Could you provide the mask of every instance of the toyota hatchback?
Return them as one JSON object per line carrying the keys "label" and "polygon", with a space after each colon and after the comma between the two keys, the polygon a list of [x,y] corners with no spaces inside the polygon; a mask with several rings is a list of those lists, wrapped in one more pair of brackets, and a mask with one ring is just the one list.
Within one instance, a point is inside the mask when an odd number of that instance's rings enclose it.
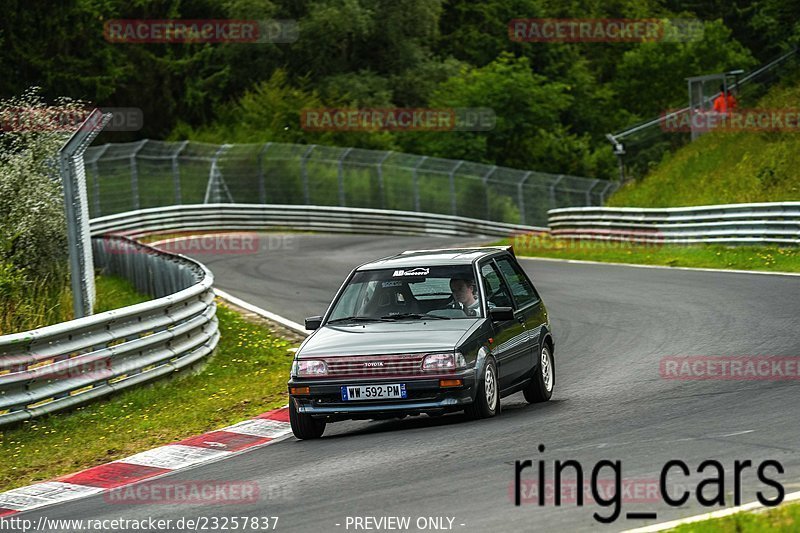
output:
{"label": "toyota hatchback", "polygon": [[532,283],[518,263],[511,247],[475,248],[409,251],[358,266],[346,279],[324,315],[306,318],[305,328],[314,331],[301,345],[294,358],[289,384],[289,408],[292,431],[300,439],[320,438],[327,423],[347,419],[383,419],[424,413],[434,416],[463,409],[471,418],[495,417],[500,411],[500,398],[521,391],[529,403],[549,401],[554,388],[554,342],[545,305]]}

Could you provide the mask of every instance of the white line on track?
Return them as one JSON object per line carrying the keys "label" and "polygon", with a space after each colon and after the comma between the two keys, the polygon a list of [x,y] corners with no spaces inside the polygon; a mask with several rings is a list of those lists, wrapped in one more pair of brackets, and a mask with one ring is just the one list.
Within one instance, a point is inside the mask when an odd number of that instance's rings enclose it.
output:
{"label": "white line on track", "polygon": [[304,326],[281,316],[256,306],[232,295],[223,290],[215,287],[214,290],[217,296],[241,308],[256,314],[262,317],[280,324],[303,336],[308,336],[309,333]]}
{"label": "white line on track", "polygon": [[619,266],[639,268],[692,271],[724,273],[784,276],[789,276],[800,277],[800,273],[786,272],[752,271],[746,270],[721,269],[688,267],[674,267],[658,265],[648,265],[628,263],[606,262],[584,260],[566,259],[525,256],[518,256],[516,257],[522,260],[545,261],[579,264]]}
{"label": "white line on track", "polygon": [[[676,528],[681,525],[703,521],[711,519],[717,519],[729,516],[740,512],[751,511],[763,511],[769,509],[758,502],[753,502],[741,506],[729,508],[694,516],[668,522],[627,530],[622,533],[645,533],[658,532]],[[783,503],[800,500],[800,491],[785,495]]]}

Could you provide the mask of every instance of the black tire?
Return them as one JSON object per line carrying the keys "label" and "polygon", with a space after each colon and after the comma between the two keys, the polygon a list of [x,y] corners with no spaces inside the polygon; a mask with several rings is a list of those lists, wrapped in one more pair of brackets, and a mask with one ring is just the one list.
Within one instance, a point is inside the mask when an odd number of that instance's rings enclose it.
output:
{"label": "black tire", "polygon": [[[527,384],[523,390],[524,397],[528,403],[539,403],[547,401],[551,399],[555,383],[555,379],[554,362],[551,348],[548,343],[544,343],[541,350],[534,374],[533,379]],[[549,373],[549,383],[547,379]],[[546,360],[546,368],[544,365]]]}
{"label": "black tire", "polygon": [[292,432],[297,439],[316,439],[321,437],[326,427],[326,421],[315,419],[311,416],[297,411],[294,399],[290,398],[289,407],[289,415]]}
{"label": "black tire", "polygon": [[[487,362],[482,376],[478,384],[474,402],[465,408],[465,412],[468,417],[472,419],[480,419],[493,417],[499,414],[501,410],[501,406],[499,392],[499,383],[496,365],[493,359],[489,358]],[[493,392],[491,402],[487,396],[487,382],[490,381]]]}

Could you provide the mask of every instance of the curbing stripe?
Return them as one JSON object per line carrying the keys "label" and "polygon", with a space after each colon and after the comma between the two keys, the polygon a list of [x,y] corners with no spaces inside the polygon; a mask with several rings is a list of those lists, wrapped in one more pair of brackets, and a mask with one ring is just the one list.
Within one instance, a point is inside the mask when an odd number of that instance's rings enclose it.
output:
{"label": "curbing stripe", "polygon": [[205,448],[220,449],[233,452],[242,450],[268,442],[272,438],[259,437],[222,430],[218,430],[184,440],[179,443],[180,444]]}
{"label": "curbing stripe", "polygon": [[75,474],[61,477],[56,480],[74,484],[109,489],[137,482],[152,477],[169,473],[170,469],[151,467],[119,462],[114,462],[93,467]]}
{"label": "curbing stripe", "polygon": [[271,411],[255,417],[257,419],[268,419],[290,423],[288,407],[279,410]]}
{"label": "curbing stripe", "polygon": [[24,511],[63,502],[69,501],[105,492],[100,488],[55,481],[48,481],[19,488],[0,494],[0,507],[13,510]]}
{"label": "curbing stripe", "polygon": [[123,463],[174,470],[179,470],[220,458],[231,453],[226,451],[175,444],[171,444],[145,451],[117,461]]}
{"label": "curbing stripe", "polygon": [[[624,531],[623,533],[650,533],[663,531],[676,528],[681,525],[722,518],[742,512],[751,511],[764,511],[770,508],[765,506],[758,502],[754,502],[740,506],[729,508],[685,518]],[[783,502],[784,503],[800,500],[800,491],[785,495]]]}
{"label": "curbing stripe", "polygon": [[[175,237],[167,238],[152,242],[147,244],[154,247],[160,247],[164,245],[185,240],[191,240],[204,239],[210,237],[215,237],[220,235],[227,236],[248,236],[258,232],[226,231],[217,231],[203,234],[179,235]],[[184,253],[180,251],[173,251],[173,253]],[[172,251],[167,249],[166,251]]]}
{"label": "curbing stripe", "polygon": [[[283,440],[291,435],[288,419],[288,406],[267,412],[229,427],[185,439],[179,442],[145,451],[126,458],[86,469],[77,473],[59,477],[55,480],[42,482],[0,493],[0,518],[52,505],[108,492],[113,489],[146,481],[226,458]],[[272,437],[258,436],[269,433]]]}
{"label": "curbing stripe", "polygon": [[286,422],[269,419],[263,419],[256,418],[244,421],[229,427],[223,428],[223,431],[238,433],[259,437],[274,439],[285,435],[291,432],[290,424]]}

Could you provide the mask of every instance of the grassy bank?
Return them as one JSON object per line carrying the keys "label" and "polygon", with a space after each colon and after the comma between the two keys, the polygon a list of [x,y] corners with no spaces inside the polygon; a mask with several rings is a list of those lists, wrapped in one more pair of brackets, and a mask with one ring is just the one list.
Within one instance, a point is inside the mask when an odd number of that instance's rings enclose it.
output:
{"label": "grassy bank", "polygon": [[794,503],[759,512],[739,513],[727,517],[683,525],[669,531],[679,533],[759,533],[763,531],[800,531],[800,504]]}
{"label": "grassy bank", "polygon": [[44,326],[70,320],[74,317],[72,308],[71,293],[68,284],[62,279],[41,279],[36,281],[24,280],[21,275],[10,281],[8,276],[0,271],[0,336],[34,329]]}
{"label": "grassy bank", "polygon": [[[130,390],[70,412],[34,420],[13,428],[0,431],[0,491],[67,474],[240,421],[286,403],[286,388],[291,360],[291,342],[273,335],[265,325],[247,321],[230,309],[220,306],[218,312],[221,339],[217,350],[201,370],[181,372],[169,379]],[[105,291],[106,305],[117,306],[135,302],[140,296],[118,279],[113,291]]]}
{"label": "grassy bank", "polygon": [[[629,183],[616,192],[607,203],[611,206],[664,207],[757,202],[800,201],[800,131],[796,130],[781,132],[733,132],[717,131],[703,135],[697,140],[671,154],[640,182]],[[773,89],[757,103],[744,102],[741,107],[774,110],[790,110],[800,108],[800,79],[796,77]]]}
{"label": "grassy bank", "polygon": [[555,239],[545,236],[530,237],[525,235],[520,235],[513,239],[505,239],[497,244],[513,244],[515,252],[518,256],[530,256],[550,258],[584,260],[604,262],[656,265],[678,267],[711,268],[784,272],[800,272],[800,249],[763,246],[684,245],[669,245],[656,243],[649,245],[600,241],[572,241],[564,239]]}
{"label": "grassy bank", "polygon": [[[18,305],[4,304],[0,319],[0,335],[30,330],[74,319],[72,304],[72,294],[69,287],[63,287],[56,283],[41,282],[32,287],[22,300],[14,298]],[[95,313],[102,312],[148,300],[148,298],[132,291],[130,283],[123,279],[111,276],[98,276],[95,281],[96,287]]]}

